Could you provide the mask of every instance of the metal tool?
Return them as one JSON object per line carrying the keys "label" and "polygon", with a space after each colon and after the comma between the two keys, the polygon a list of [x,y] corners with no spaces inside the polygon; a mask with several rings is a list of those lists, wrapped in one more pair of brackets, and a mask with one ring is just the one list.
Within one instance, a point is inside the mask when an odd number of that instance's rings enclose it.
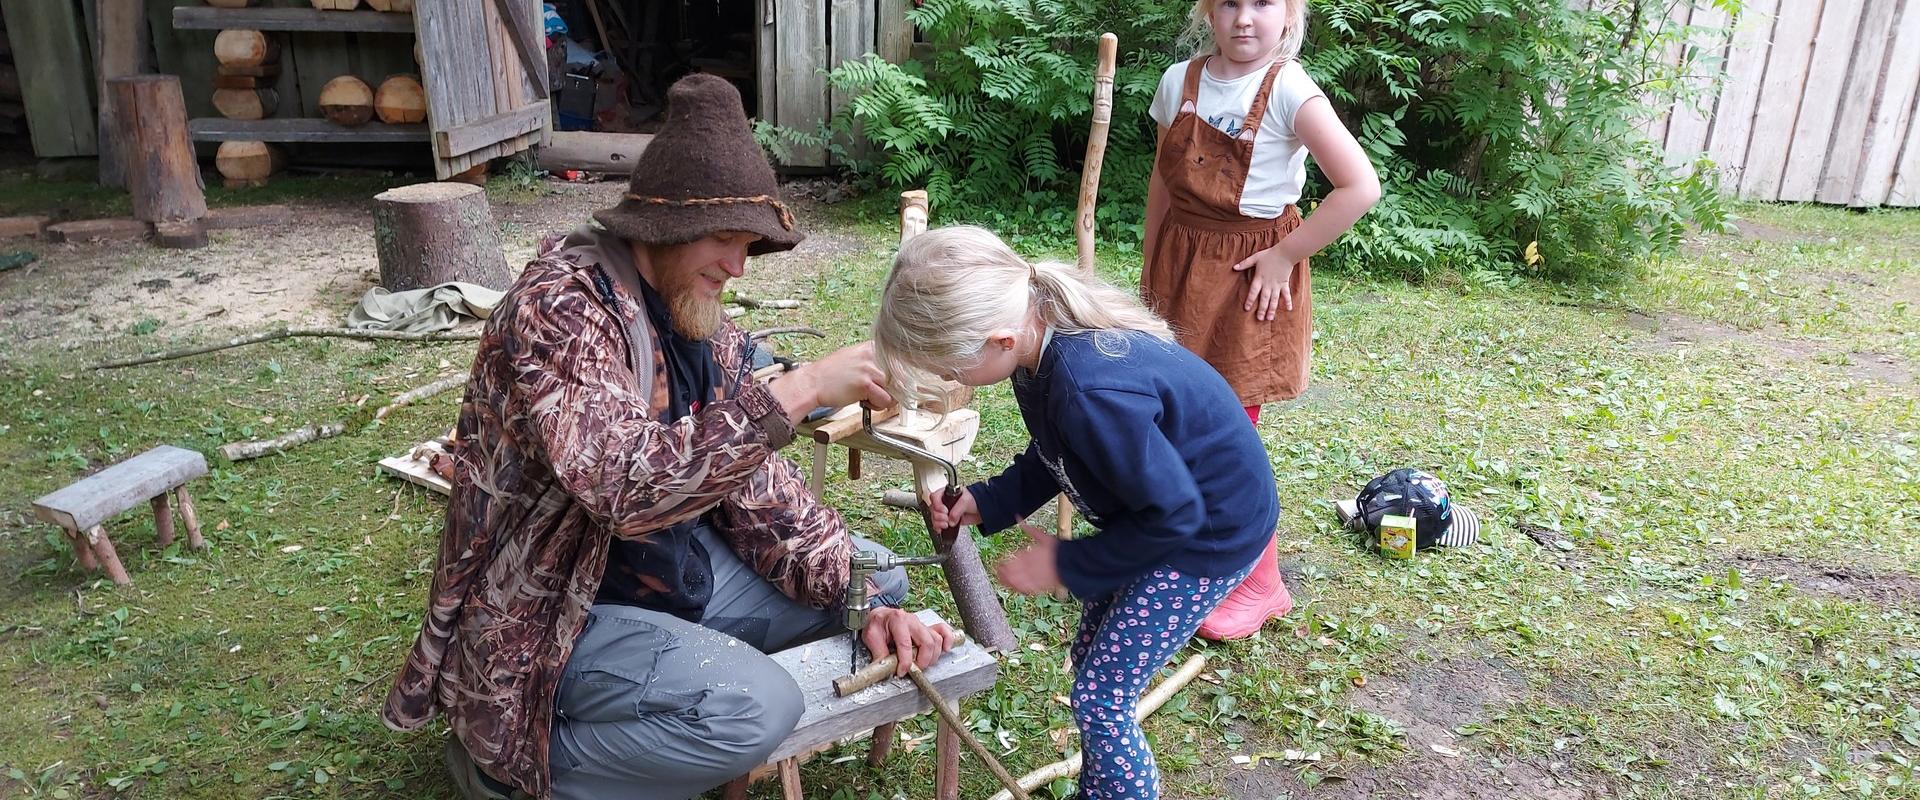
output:
{"label": "metal tool", "polygon": [[[937,552],[951,557],[942,570],[962,619],[962,626],[973,639],[991,652],[1010,651],[1017,646],[1017,640],[1008,624],[978,551],[970,541],[963,540],[961,526],[956,524],[944,529],[935,529],[931,509],[925,500],[916,498],[916,503]],[[932,500],[950,510],[963,494],[956,465],[950,460],[909,441],[883,433],[874,427],[871,410],[862,404],[863,431],[867,437],[916,459],[937,464],[945,470],[948,482],[943,492]]]}
{"label": "metal tool", "polygon": [[[873,426],[871,408],[862,403],[863,430],[868,436],[911,455],[925,459],[941,466],[947,474],[948,482],[939,498],[944,508],[951,509],[960,498],[963,490],[960,484],[957,467],[954,462],[910,442],[893,437],[880,431]],[[949,546],[958,537],[960,526],[956,524],[943,530],[934,530],[930,513],[926,514],[922,511],[930,533],[934,534],[937,546],[943,548]]]}

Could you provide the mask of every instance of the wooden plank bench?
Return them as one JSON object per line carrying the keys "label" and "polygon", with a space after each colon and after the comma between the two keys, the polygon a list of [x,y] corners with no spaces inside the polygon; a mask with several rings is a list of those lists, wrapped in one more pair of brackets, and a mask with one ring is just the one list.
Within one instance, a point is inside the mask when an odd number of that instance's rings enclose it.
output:
{"label": "wooden plank bench", "polygon": [[[723,795],[729,800],[745,797],[748,784],[754,779],[778,770],[786,799],[795,800],[801,797],[798,773],[799,761],[838,742],[873,732],[868,764],[877,765],[887,756],[893,742],[895,723],[932,710],[932,703],[908,680],[888,680],[846,697],[836,696],[831,682],[850,671],[847,636],[843,634],[783,651],[771,657],[792,675],[803,694],[805,709],[793,732],[772,752],[766,765],[728,784]],[[998,661],[991,653],[969,640],[945,654],[926,674],[951,704],[992,687],[997,681]],[[943,800],[957,799],[960,741],[942,725],[936,735],[936,797]],[[930,626],[944,621],[932,610],[922,610],[916,615]]]}
{"label": "wooden plank bench", "polygon": [[187,531],[189,547],[196,550],[205,548],[197,515],[185,484],[208,473],[207,462],[201,453],[165,444],[123,461],[36,500],[32,505],[37,518],[63,528],[81,566],[90,571],[103,567],[116,584],[127,585],[131,582],[102,523],[144,502],[149,504],[154,512],[157,543],[163,547],[171,544],[175,534],[169,494],[177,504]]}

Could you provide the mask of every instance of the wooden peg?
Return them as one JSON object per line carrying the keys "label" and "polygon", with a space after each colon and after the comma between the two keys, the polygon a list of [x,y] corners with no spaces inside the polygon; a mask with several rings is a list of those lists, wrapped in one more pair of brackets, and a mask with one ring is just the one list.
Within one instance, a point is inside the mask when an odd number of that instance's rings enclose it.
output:
{"label": "wooden peg", "polygon": [[157,543],[161,548],[165,548],[172,543],[175,535],[174,523],[169,500],[169,495],[164,492],[150,499],[151,508],[153,512]]}

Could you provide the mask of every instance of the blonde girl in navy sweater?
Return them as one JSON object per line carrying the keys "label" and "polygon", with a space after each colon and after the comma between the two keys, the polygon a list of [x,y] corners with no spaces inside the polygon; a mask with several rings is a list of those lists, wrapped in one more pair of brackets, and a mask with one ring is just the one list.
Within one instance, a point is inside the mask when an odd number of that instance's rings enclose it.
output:
{"label": "blonde girl in navy sweater", "polygon": [[[923,233],[902,246],[887,283],[874,333],[876,353],[901,396],[911,397],[939,378],[981,387],[1009,380],[1032,441],[1000,475],[969,487],[950,510],[930,497],[937,527],[969,523],[990,534],[1019,524],[1031,543],[999,564],[998,577],[1011,589],[1033,595],[1064,586],[1085,604],[1072,650],[1075,678],[1072,700],[1085,754],[1081,798],[1158,797],[1158,772],[1133,712],[1149,680],[1192,637],[1206,615],[1246,576],[1272,537],[1279,510],[1273,475],[1261,441],[1227,382],[1204,361],[1175,342],[1169,327],[1132,296],[1064,263],[1026,261],[986,229],[954,226]],[[1063,542],[1021,521],[1056,494],[1065,494],[1099,533]]]}

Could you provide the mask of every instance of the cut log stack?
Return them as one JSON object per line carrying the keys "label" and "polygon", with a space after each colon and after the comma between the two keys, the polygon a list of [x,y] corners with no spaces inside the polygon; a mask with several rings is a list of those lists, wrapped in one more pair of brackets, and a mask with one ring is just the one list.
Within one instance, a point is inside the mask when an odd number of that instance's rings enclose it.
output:
{"label": "cut log stack", "polygon": [[375,93],[362,79],[351,75],[342,75],[331,80],[321,89],[318,104],[323,115],[333,123],[347,127],[357,127],[365,124],[373,118],[374,112]]}
{"label": "cut log stack", "polygon": [[[213,106],[226,118],[244,120],[261,120],[272,116],[278,111],[278,95],[272,87],[280,73],[280,45],[275,39],[258,30],[230,29],[219,32],[215,42],[215,54],[219,64],[214,81]],[[259,141],[230,141],[222,144],[216,156],[216,164],[229,188],[262,185],[284,165],[285,160],[277,145]],[[251,0],[208,0],[211,4],[224,7],[244,7]]]}
{"label": "cut log stack", "polygon": [[424,88],[418,78],[412,75],[395,75],[389,77],[381,83],[374,97],[374,110],[380,120],[387,124],[413,124],[425,121],[427,114],[427,100]]}

